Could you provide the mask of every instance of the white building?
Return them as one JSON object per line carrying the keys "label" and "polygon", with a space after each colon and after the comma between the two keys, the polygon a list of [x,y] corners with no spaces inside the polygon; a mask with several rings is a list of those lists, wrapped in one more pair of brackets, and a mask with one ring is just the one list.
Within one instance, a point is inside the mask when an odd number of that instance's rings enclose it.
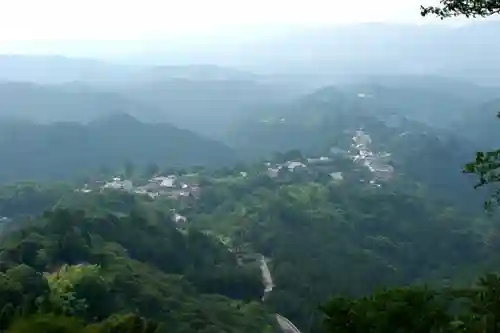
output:
{"label": "white building", "polygon": [[281,169],[281,167],[277,167],[275,168],[268,168],[267,172],[269,177],[274,178],[278,177],[279,173]]}
{"label": "white building", "polygon": [[172,218],[172,220],[176,223],[182,223],[187,222],[187,218],[186,217],[181,215],[177,213],[175,213]]}
{"label": "white building", "polygon": [[164,187],[168,187],[171,188],[175,186],[175,179],[173,178],[169,178],[165,179],[160,182],[160,186]]}
{"label": "white building", "polygon": [[343,181],[344,179],[342,172],[333,172],[329,174],[332,179],[333,180],[337,182]]}
{"label": "white building", "polygon": [[294,161],[290,161],[286,163],[286,167],[292,172],[297,168],[304,168],[307,166],[301,162]]}
{"label": "white building", "polygon": [[132,191],[133,189],[133,183],[129,180],[118,181],[114,179],[113,181],[106,183],[103,187],[103,189],[115,189],[119,190]]}

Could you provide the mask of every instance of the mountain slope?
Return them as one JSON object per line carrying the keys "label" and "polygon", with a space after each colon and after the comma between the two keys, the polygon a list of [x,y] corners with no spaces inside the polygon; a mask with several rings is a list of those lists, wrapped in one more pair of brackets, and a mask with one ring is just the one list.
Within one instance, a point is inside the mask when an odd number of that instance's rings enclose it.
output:
{"label": "mountain slope", "polygon": [[[128,317],[149,321],[154,326],[149,331],[158,333],[169,332],[181,333],[222,331],[232,333],[273,332],[273,319],[258,302],[262,290],[258,267],[238,265],[236,256],[228,251],[224,246],[197,231],[181,233],[165,215],[149,221],[133,201],[128,206],[134,213],[118,216],[111,214],[101,215],[91,211],[58,209],[31,219],[30,223],[19,230],[2,235],[0,250],[0,297],[2,303],[2,330],[19,320],[25,326],[34,326],[20,331],[33,333],[37,316],[46,318],[46,325],[56,325],[62,316],[78,319],[75,324],[95,325],[92,332],[109,332],[113,326],[127,325]],[[16,315],[8,309],[22,309],[22,315]],[[57,332],[80,332],[75,328]],[[116,331],[130,331],[122,326]],[[44,332],[53,330],[45,328]]]}
{"label": "mountain slope", "polygon": [[[446,195],[461,196],[461,202],[466,202],[468,195],[472,193],[472,180],[461,174],[461,167],[471,160],[478,149],[479,145],[453,129],[451,120],[448,125],[449,129],[439,129],[411,119],[425,116],[424,112],[420,115],[411,114],[419,112],[425,105],[434,104],[434,110],[439,110],[439,104],[430,100],[416,104],[419,94],[407,96],[398,93],[399,89],[383,88],[387,98],[380,98],[367,92],[363,95],[335,87],[326,87],[303,97],[295,102],[270,111],[257,118],[247,117],[226,141],[249,159],[260,157],[270,157],[274,153],[298,149],[307,157],[329,156],[333,150],[349,151],[353,144],[353,138],[360,129],[370,137],[371,147],[374,153],[389,153],[389,162],[397,174],[432,188],[435,194],[442,192]],[[440,116],[443,120],[447,112],[451,112],[455,109],[451,107]]]}
{"label": "mountain slope", "polygon": [[454,123],[461,118],[472,108],[498,95],[498,89],[479,86],[468,82],[446,78],[429,76],[402,76],[382,77],[378,76],[364,83],[345,85],[339,88],[353,98],[364,98],[364,102],[374,109],[371,113],[384,112],[391,112],[396,115],[404,116],[410,119],[422,122],[434,127],[447,128],[453,127]]}
{"label": "mountain slope", "polygon": [[[460,208],[435,199],[433,187],[427,191],[414,182],[394,178],[377,187],[361,180],[353,162],[340,163],[341,158],[337,157],[327,163],[316,167],[309,165],[301,171],[283,172],[276,178],[268,176],[263,165],[260,173],[251,168],[247,177],[235,176],[206,185],[198,203],[182,210],[191,226],[220,235],[243,257],[249,253],[260,253],[268,259],[274,285],[272,292],[266,300],[273,310],[289,319],[303,331],[322,332],[318,326],[317,306],[331,296],[364,295],[380,288],[420,283],[465,285],[488,265],[488,260],[497,253],[494,239],[498,234],[487,220],[482,220]],[[340,171],[344,179],[337,181],[328,176],[331,171]],[[328,169],[318,175],[321,169]],[[446,188],[450,192],[456,189]]]}
{"label": "mountain slope", "polygon": [[0,153],[2,160],[0,167],[0,180],[4,182],[25,179],[47,180],[52,179],[66,179],[83,173],[96,172],[99,167],[104,166],[115,168],[123,165],[127,160],[139,165],[145,165],[149,163],[156,163],[162,167],[203,165],[208,166],[217,166],[234,163],[238,160],[234,151],[220,143],[200,137],[193,133],[167,124],[155,124],[143,123],[126,114],[116,114],[84,125],[70,122],[43,125],[19,122],[14,126],[10,123],[0,123]]}

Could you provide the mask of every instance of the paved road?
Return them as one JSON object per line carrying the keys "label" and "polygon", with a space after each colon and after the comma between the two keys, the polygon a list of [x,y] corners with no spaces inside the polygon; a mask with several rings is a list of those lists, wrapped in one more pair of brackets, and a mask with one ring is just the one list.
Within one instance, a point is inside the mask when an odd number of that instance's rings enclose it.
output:
{"label": "paved road", "polygon": [[260,265],[262,275],[262,279],[264,286],[264,292],[263,301],[267,295],[268,294],[272,291],[274,286],[272,278],[270,271],[268,267],[266,258],[262,255]]}
{"label": "paved road", "polygon": [[286,318],[278,314],[276,314],[276,318],[278,322],[279,326],[280,326],[284,333],[301,333],[299,329],[291,322]]}
{"label": "paved road", "polygon": [[[261,256],[261,260],[260,265],[262,275],[262,279],[264,286],[264,295],[262,300],[265,301],[266,296],[272,291],[274,286],[271,274],[267,264],[267,259],[263,256]],[[278,323],[283,332],[284,333],[301,333],[294,324],[286,318],[278,314],[275,314]]]}

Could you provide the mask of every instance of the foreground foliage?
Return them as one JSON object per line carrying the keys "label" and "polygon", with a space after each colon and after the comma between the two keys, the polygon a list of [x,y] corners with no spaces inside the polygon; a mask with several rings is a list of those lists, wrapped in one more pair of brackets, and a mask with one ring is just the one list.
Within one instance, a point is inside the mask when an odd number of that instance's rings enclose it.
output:
{"label": "foreground foliage", "polygon": [[441,18],[445,18],[457,16],[476,17],[486,17],[500,13],[500,1],[496,0],[440,0],[440,6],[430,6],[421,8],[421,13],[424,17],[430,14],[435,15]]}
{"label": "foreground foliage", "polygon": [[326,332],[347,333],[370,332],[379,333],[392,331],[401,332],[497,332],[500,327],[500,301],[498,292],[500,285],[500,276],[491,274],[481,278],[475,286],[465,289],[448,289],[434,290],[423,287],[411,287],[381,291],[359,299],[336,298],[332,299],[322,308],[325,314],[324,327]]}
{"label": "foreground foliage", "polygon": [[138,210],[123,216],[95,214],[63,209],[57,209],[29,222],[27,227],[3,235],[0,247],[0,297],[2,330],[9,332],[239,332],[264,332],[272,328],[270,318],[259,302],[262,288],[257,267],[238,266],[236,257],[215,241],[196,231],[185,234],[178,231],[169,219],[159,217],[157,222],[148,220]]}

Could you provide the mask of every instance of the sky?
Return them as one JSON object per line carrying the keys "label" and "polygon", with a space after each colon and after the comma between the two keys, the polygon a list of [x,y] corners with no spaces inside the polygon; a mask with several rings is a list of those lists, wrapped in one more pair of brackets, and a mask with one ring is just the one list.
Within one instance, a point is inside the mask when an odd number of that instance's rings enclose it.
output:
{"label": "sky", "polygon": [[[181,47],[185,44],[234,41],[241,42],[254,39],[270,38],[282,32],[288,33],[290,29],[370,22],[423,23],[430,21],[420,17],[420,5],[436,4],[438,0],[257,0],[0,0],[0,54],[58,54],[70,56],[101,57],[113,57],[134,52],[138,49],[147,49],[146,41],[154,43],[159,40],[174,48]],[[435,22],[440,20],[430,19]]]}
{"label": "sky", "polygon": [[226,33],[254,27],[291,25],[310,26],[371,21],[414,22],[419,20],[419,6],[424,0],[306,0],[173,0],[12,0],[2,0],[0,4],[0,42],[27,40],[80,40],[84,39],[119,40],[187,37],[215,33]]}

